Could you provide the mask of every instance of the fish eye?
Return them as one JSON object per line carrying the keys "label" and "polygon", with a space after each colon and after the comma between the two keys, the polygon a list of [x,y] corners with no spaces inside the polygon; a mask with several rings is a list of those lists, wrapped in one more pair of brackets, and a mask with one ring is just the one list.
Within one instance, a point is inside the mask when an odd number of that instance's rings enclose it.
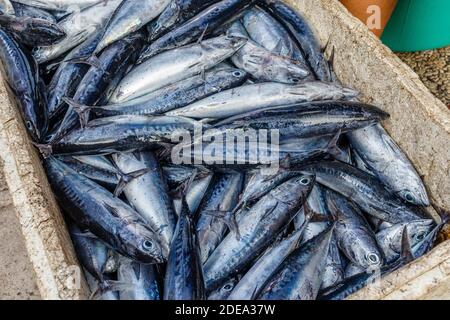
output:
{"label": "fish eye", "polygon": [[291,79],[292,83],[299,83],[300,81],[301,80],[297,78],[293,78]]}
{"label": "fish eye", "polygon": [[32,130],[33,129],[33,125],[31,121],[27,121],[26,124],[26,126],[28,130]]}
{"label": "fish eye", "polygon": [[414,197],[411,192],[405,192],[404,196],[405,200],[411,203],[413,203],[414,199]]}
{"label": "fish eye", "polygon": [[417,235],[416,238],[417,240],[422,241],[425,237],[425,233],[421,233]]}
{"label": "fish eye", "polygon": [[308,178],[304,178],[300,180],[300,183],[303,185],[307,185],[309,184],[311,180]]}
{"label": "fish eye", "polygon": [[234,73],[233,71],[233,76],[237,77],[241,77],[242,76],[242,72],[240,71],[235,71]]}
{"label": "fish eye", "polygon": [[233,289],[233,285],[231,284],[227,284],[222,288],[226,291],[231,291]]}
{"label": "fish eye", "polygon": [[154,245],[152,241],[148,240],[146,240],[142,243],[144,244],[142,245],[144,250],[148,251],[152,250],[153,246]]}
{"label": "fish eye", "polygon": [[380,259],[378,255],[373,253],[371,253],[366,256],[368,257],[366,257],[369,262],[369,263],[374,264],[378,264],[380,263]]}

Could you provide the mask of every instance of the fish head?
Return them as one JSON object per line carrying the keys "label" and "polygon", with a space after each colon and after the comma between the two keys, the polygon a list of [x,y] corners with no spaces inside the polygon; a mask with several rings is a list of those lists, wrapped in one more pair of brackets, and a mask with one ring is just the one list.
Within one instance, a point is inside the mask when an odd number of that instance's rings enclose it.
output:
{"label": "fish head", "polygon": [[208,300],[226,300],[231,293],[239,282],[239,277],[237,277],[230,280],[217,289],[211,292],[208,297]]}
{"label": "fish head", "polygon": [[243,70],[235,68],[228,70],[225,71],[230,72],[231,72],[232,76],[237,80],[234,80],[240,83],[241,81],[243,82],[248,76],[248,74]]}
{"label": "fish head", "polygon": [[212,61],[224,60],[234,54],[238,50],[243,47],[248,40],[246,38],[229,35],[225,35],[227,36],[222,36],[207,40],[202,42],[201,45],[202,49],[207,55],[211,57]]}
{"label": "fish head", "polygon": [[285,203],[288,203],[301,205],[305,202],[313,187],[315,183],[315,176],[310,174],[305,173],[293,178],[282,184],[277,188],[272,191],[272,195],[276,198]]}
{"label": "fish head", "polygon": [[419,183],[408,184],[411,186],[414,186],[414,188],[401,190],[402,191],[397,192],[397,195],[402,199],[411,204],[415,205],[424,206],[426,207],[430,205],[429,198],[425,188],[421,182]]}
{"label": "fish head", "polygon": [[368,239],[363,235],[354,230],[351,234],[347,234],[348,237],[352,238],[352,244],[348,251],[349,257],[355,263],[362,268],[366,270],[374,270],[378,269],[382,267],[385,261],[384,255],[377,245],[375,241],[370,241],[373,239]]}
{"label": "fish head", "polygon": [[132,232],[123,235],[119,235],[123,251],[128,253],[130,257],[143,263],[162,263],[167,259],[167,254],[157,239],[154,232],[141,223],[134,223],[127,228]]}
{"label": "fish head", "polygon": [[364,259],[366,261],[366,265],[370,268],[369,269],[381,268],[384,263],[384,259],[380,251],[372,251],[365,254]]}
{"label": "fish head", "polygon": [[285,73],[284,77],[286,78],[289,83],[294,85],[299,83],[306,78],[312,75],[311,74],[311,73],[305,65],[298,61],[291,60],[289,63],[284,64],[283,68],[281,68],[281,72]]}
{"label": "fish head", "polygon": [[410,245],[413,247],[424,240],[430,232],[434,229],[436,225],[433,219],[427,219],[425,220],[418,220],[407,223],[407,227]]}

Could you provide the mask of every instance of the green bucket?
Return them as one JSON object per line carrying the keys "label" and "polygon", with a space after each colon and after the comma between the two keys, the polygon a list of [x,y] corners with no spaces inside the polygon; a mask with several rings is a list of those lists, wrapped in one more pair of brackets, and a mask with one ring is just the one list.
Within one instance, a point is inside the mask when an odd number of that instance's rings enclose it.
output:
{"label": "green bucket", "polygon": [[440,48],[450,45],[450,0],[399,0],[398,4],[382,36],[382,41],[394,51],[419,51]]}

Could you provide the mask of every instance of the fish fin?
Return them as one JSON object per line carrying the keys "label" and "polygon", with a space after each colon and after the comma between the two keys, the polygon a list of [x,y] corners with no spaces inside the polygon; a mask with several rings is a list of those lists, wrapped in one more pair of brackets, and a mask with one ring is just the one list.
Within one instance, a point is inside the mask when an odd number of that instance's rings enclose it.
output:
{"label": "fish fin", "polygon": [[176,188],[168,192],[171,197],[176,199],[180,199],[182,194],[182,189],[183,191],[185,181],[182,183]]}
{"label": "fish fin", "polygon": [[192,213],[189,206],[187,202],[186,195],[184,192],[181,196],[181,201],[182,205],[181,209],[180,216],[192,217]]}
{"label": "fish fin", "polygon": [[205,214],[212,216],[225,223],[230,230],[230,231],[235,233],[236,235],[236,239],[239,241],[241,237],[238,224],[236,219],[236,215],[231,211],[206,210],[205,209]]}
{"label": "fish fin", "polygon": [[189,179],[186,183],[183,189],[182,190],[183,196],[186,195],[191,186],[195,180],[199,169],[195,168],[192,173]]}
{"label": "fish fin", "polygon": [[265,219],[266,218],[271,215],[278,206],[278,200],[274,205],[266,210],[266,211],[261,217],[259,221],[261,221]]}
{"label": "fish fin", "polygon": [[158,145],[162,147],[157,153],[157,158],[162,159],[166,157],[171,154],[172,148],[174,147],[173,143],[165,142],[159,142]]}
{"label": "fish fin", "polygon": [[249,300],[252,301],[257,299],[257,294],[259,290],[259,286],[257,285],[256,285],[253,291]]}
{"label": "fish fin", "polygon": [[78,115],[80,122],[80,124],[81,128],[85,128],[87,125],[89,121],[89,114],[92,107],[90,106],[83,105],[78,103],[74,100],[70,98],[66,97],[63,97],[62,100],[69,105],[75,110]]}
{"label": "fish fin", "polygon": [[335,76],[334,67],[335,51],[335,47],[333,46],[331,50],[330,56],[327,62],[328,67],[329,79],[333,82],[339,82],[336,75]]}
{"label": "fish fin", "polygon": [[90,296],[89,295],[89,300],[99,300],[102,294],[113,291],[123,291],[132,290],[135,286],[131,283],[127,283],[114,280],[105,280],[97,286],[92,292]]}
{"label": "fish fin", "polygon": [[406,225],[403,229],[402,233],[401,250],[401,259],[407,263],[408,263],[414,260],[414,255],[412,251],[410,242],[409,241],[409,233]]}
{"label": "fish fin", "polygon": [[109,204],[105,202],[103,202],[104,207],[114,216],[119,218],[120,216],[117,209]]}
{"label": "fish fin", "polygon": [[328,143],[326,148],[327,152],[333,156],[334,156],[338,155],[340,151],[338,145],[338,143],[342,134],[342,130],[340,128],[339,130]]}
{"label": "fish fin", "polygon": [[45,66],[45,68],[46,72],[50,72],[54,70],[52,69],[56,69],[59,65],[63,63],[64,62],[63,60],[61,61],[54,62]]}
{"label": "fish fin", "polygon": [[329,222],[331,221],[330,217],[325,215],[313,212],[311,218],[310,222],[314,223],[321,222]]}
{"label": "fish fin", "polygon": [[279,168],[285,169],[289,169],[291,166],[291,158],[290,154],[288,154],[284,157],[285,158],[281,160],[279,166],[281,167]]}
{"label": "fish fin", "polygon": [[125,188],[130,182],[147,174],[151,172],[153,170],[150,168],[146,168],[144,169],[143,169],[132,172],[126,174],[122,173],[121,174],[119,181],[114,192],[114,196],[117,197],[123,192]]}
{"label": "fish fin", "polygon": [[40,153],[43,157],[45,159],[49,158],[53,153],[53,149],[51,144],[40,144],[32,141],[31,143],[38,149]]}
{"label": "fish fin", "polygon": [[81,57],[80,57],[64,61],[64,62],[72,64],[85,64],[91,67],[97,68],[98,69],[106,73],[106,72],[103,67],[100,60],[94,55],[89,56]]}
{"label": "fish fin", "polygon": [[70,234],[77,236],[78,237],[82,237],[98,240],[98,237],[96,236],[92,233],[88,231],[84,232],[74,232]]}
{"label": "fish fin", "polygon": [[202,41],[206,34],[206,32],[209,26],[209,24],[207,24],[205,28],[202,32],[202,33],[197,41],[197,44],[201,44]]}
{"label": "fish fin", "polygon": [[281,39],[279,39],[276,45],[273,50],[270,50],[270,52],[272,52],[281,53],[283,48],[283,40]]}
{"label": "fish fin", "polygon": [[129,283],[115,280],[106,280],[105,283],[106,287],[102,293],[104,293],[108,291],[127,291],[135,289],[135,285],[133,283]]}

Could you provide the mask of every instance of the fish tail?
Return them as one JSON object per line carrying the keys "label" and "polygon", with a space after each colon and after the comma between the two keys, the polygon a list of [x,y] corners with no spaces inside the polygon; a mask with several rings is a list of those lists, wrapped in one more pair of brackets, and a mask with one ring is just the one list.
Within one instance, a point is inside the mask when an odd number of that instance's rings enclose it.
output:
{"label": "fish tail", "polygon": [[114,196],[117,197],[121,194],[122,194],[127,185],[134,180],[143,176],[151,172],[154,169],[148,168],[144,168],[146,169],[143,169],[132,172],[126,174],[122,172],[118,183],[114,192]]}
{"label": "fish tail", "polygon": [[33,142],[31,142],[39,151],[44,158],[45,159],[46,159],[52,156],[53,152],[53,149],[51,144],[41,144]]}
{"label": "fish tail", "polygon": [[238,224],[237,222],[236,215],[234,211],[225,211],[211,210],[207,210],[206,209],[205,214],[212,216],[226,224],[230,231],[235,233],[237,240],[239,241],[241,237]]}
{"label": "fish tail", "polygon": [[74,109],[78,115],[80,122],[80,124],[82,128],[86,127],[89,121],[89,118],[90,112],[93,107],[80,104],[74,100],[70,98],[66,97],[63,97],[62,100]]}

